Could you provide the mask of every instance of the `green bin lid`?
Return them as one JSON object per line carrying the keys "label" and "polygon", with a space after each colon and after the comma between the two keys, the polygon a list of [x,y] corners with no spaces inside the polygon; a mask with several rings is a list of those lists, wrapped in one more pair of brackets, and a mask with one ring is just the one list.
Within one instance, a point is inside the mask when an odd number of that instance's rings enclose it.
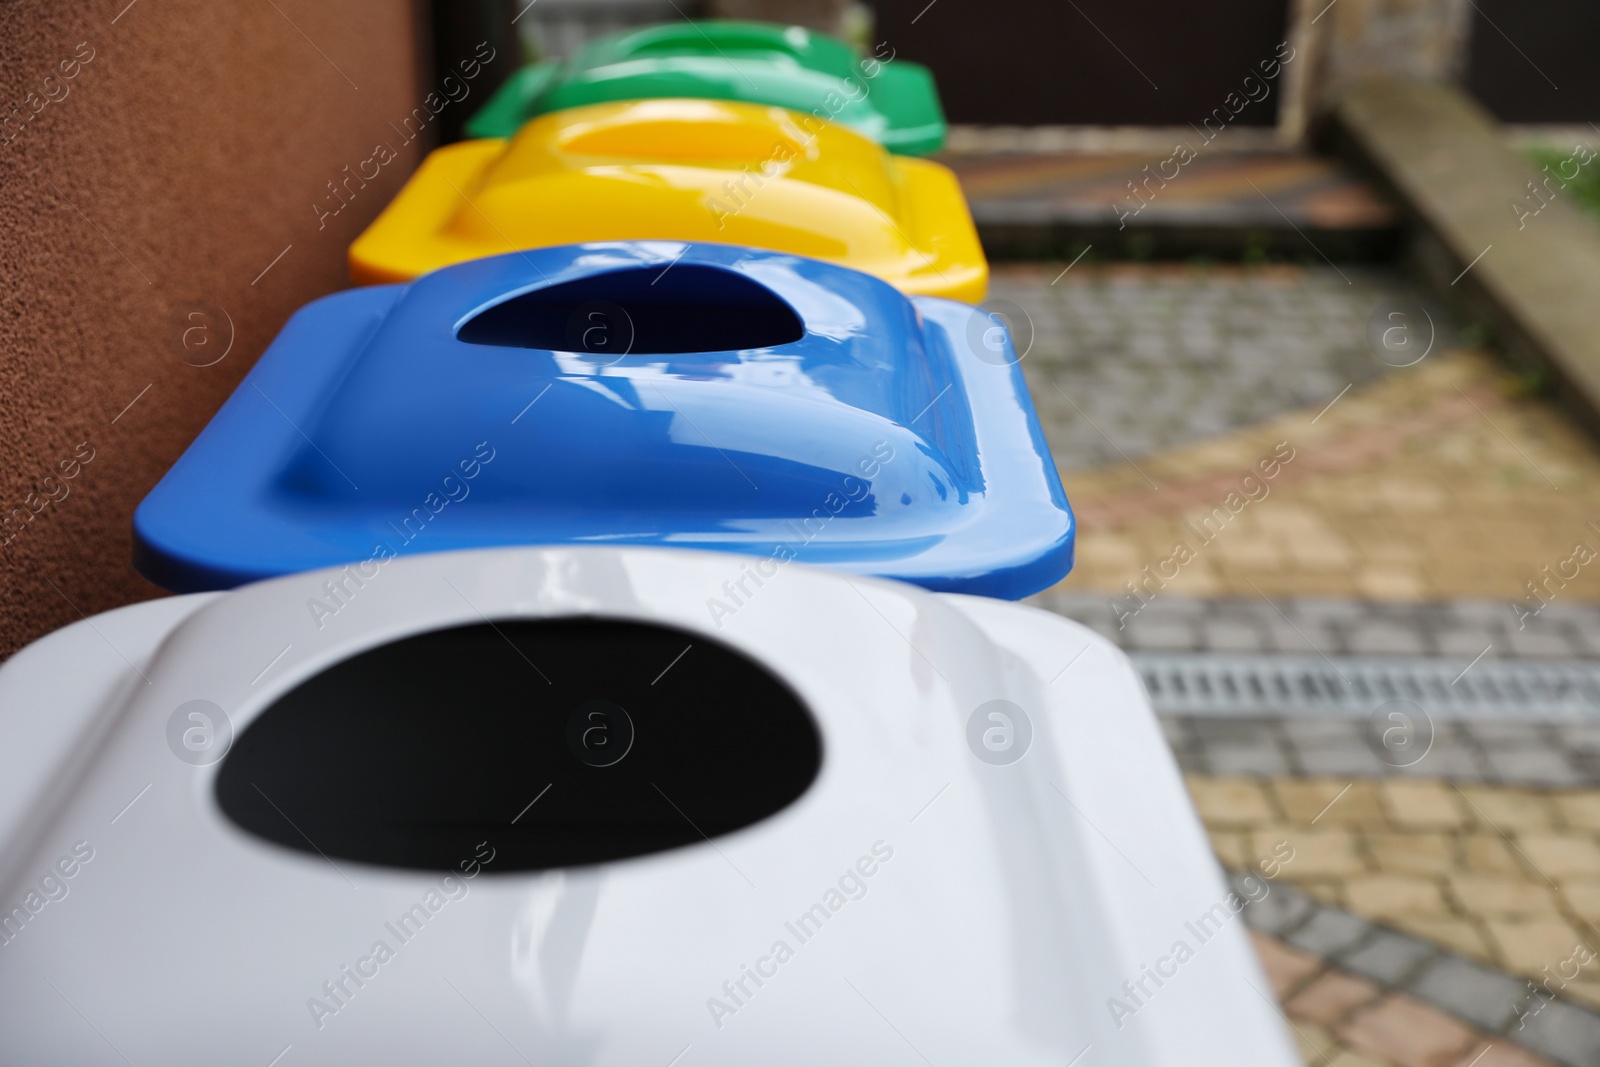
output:
{"label": "green bin lid", "polygon": [[886,54],[861,56],[837,39],[797,26],[730,20],[681,21],[615,33],[593,40],[570,59],[527,66],[517,71],[465,125],[470,137],[510,137],[527,120],[546,112],[604,102],[671,97],[722,99],[780,106],[836,121],[900,154],[925,155],[943,146],[947,129],[931,73],[924,66]]}

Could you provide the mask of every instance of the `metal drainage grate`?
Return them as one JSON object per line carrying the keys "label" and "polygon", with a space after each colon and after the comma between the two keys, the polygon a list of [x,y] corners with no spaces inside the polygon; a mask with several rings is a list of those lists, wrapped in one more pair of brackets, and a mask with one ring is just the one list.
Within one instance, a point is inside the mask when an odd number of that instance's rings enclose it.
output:
{"label": "metal drainage grate", "polygon": [[1481,661],[1468,667],[1467,661],[1397,658],[1334,658],[1264,655],[1171,654],[1130,653],[1157,713],[1178,715],[1269,716],[1368,716],[1389,701],[1406,701],[1442,718],[1570,720],[1600,720],[1600,662]]}

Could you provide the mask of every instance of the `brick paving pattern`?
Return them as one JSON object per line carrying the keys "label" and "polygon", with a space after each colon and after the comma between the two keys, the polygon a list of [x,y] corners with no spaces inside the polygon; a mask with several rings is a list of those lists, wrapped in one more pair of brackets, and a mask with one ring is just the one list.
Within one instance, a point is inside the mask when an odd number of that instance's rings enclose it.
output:
{"label": "brick paving pattern", "polygon": [[1317,653],[1333,656],[1435,656],[1470,661],[1488,649],[1485,659],[1544,660],[1600,658],[1600,605],[1575,599],[1555,599],[1532,616],[1525,601],[1470,599],[1426,602],[1390,602],[1328,597],[1188,597],[1162,591],[1144,603],[1126,593],[1070,590],[1071,580],[1032,599],[1032,603],[1086,624],[1130,652]]}
{"label": "brick paving pattern", "polygon": [[1192,774],[1263,778],[1337,776],[1345,779],[1444,779],[1455,782],[1547,788],[1600,787],[1600,723],[1480,722],[1435,720],[1417,729],[1431,733],[1431,747],[1412,764],[1387,752],[1364,720],[1345,718],[1260,718],[1163,716],[1162,725],[1181,768]]}
{"label": "brick paving pattern", "polygon": [[1026,312],[1027,322],[1016,331],[1026,352],[1022,365],[1062,471],[1112,464],[1252,425],[1308,405],[1324,403],[1347,384],[1370,382],[1391,370],[1370,355],[1364,340],[1368,315],[1386,298],[1415,295],[1391,271],[1341,267],[1357,284],[1348,286],[1335,272],[1276,266],[1247,270],[1230,267],[1104,266],[1081,263],[1062,277],[1045,267],[997,265],[991,282],[990,301],[1008,301]]}
{"label": "brick paving pattern", "polygon": [[[1417,780],[1354,780],[1339,777],[1288,779],[1190,776],[1190,790],[1222,862],[1232,869],[1252,870],[1283,841],[1295,851],[1278,876],[1317,901],[1409,935],[1527,981],[1546,982],[1558,998],[1600,1008],[1600,957],[1592,949],[1600,938],[1600,790],[1536,790]],[[1348,945],[1323,945],[1325,955]]]}
{"label": "brick paving pattern", "polygon": [[[1327,962],[1319,953],[1303,951],[1263,933],[1253,932],[1255,944],[1306,1064],[1338,1067],[1582,1067],[1593,1060],[1569,1056],[1584,1053],[1584,1032],[1571,1025],[1571,1017],[1562,1018],[1559,1028],[1546,1023],[1531,1033],[1498,1034],[1494,1029],[1470,1026],[1448,1011],[1397,988],[1374,982]],[[1548,1049],[1555,1053],[1554,1059],[1533,1050]],[[1589,1021],[1579,1016],[1579,1027]]]}
{"label": "brick paving pattern", "polygon": [[[1023,308],[1036,334],[1023,366],[1079,522],[1078,563],[1071,577],[1033,602],[1088,624],[1146,663],[1200,655],[1355,662],[1516,663],[1545,673],[1600,659],[1600,527],[1600,448],[1455,325],[1441,319],[1435,347],[1414,367],[1388,367],[1367,347],[1367,319],[1383,301],[1416,298],[1398,274],[1371,268],[1096,266],[1087,261],[1072,268],[999,267],[993,295]],[[1162,723],[1220,860],[1238,878],[1284,841],[1295,848],[1265,900],[1245,914],[1307,1064],[1436,1067],[1600,1064],[1600,706],[1557,718],[1433,715],[1427,756],[1403,768],[1375,741],[1366,716],[1294,709],[1241,715],[1222,708],[1163,716]]]}
{"label": "brick paving pattern", "polygon": [[[1437,1062],[1465,1064],[1484,1054],[1484,1062],[1514,1064],[1549,1063],[1587,1067],[1600,1052],[1600,1012],[1559,996],[1560,984],[1552,978],[1547,988],[1494,970],[1457,953],[1320,901],[1283,882],[1264,882],[1259,874],[1232,873],[1233,885],[1249,903],[1243,912],[1259,954],[1308,1064],[1332,1062]],[[1406,1026],[1393,1029],[1374,1024],[1385,1018],[1404,1019]]]}
{"label": "brick paving pattern", "polygon": [[[1092,267],[1085,262],[1062,276],[1037,268],[997,268],[994,294],[1025,309],[1038,333],[1023,365],[1079,521],[1079,564],[1062,590],[1127,595],[1127,582],[1145,582],[1165,595],[1246,598],[1260,596],[1358,598],[1394,602],[1493,599],[1527,605],[1600,602],[1600,518],[1600,451],[1547,402],[1527,395],[1523,382],[1443,322],[1431,354],[1414,366],[1396,370],[1377,360],[1365,341],[1367,318],[1382,302],[1416,296],[1396,275],[1379,269],[1331,268]],[[1263,483],[1258,470],[1280,443],[1293,454]],[[1187,545],[1191,559],[1173,560],[1177,544]]]}

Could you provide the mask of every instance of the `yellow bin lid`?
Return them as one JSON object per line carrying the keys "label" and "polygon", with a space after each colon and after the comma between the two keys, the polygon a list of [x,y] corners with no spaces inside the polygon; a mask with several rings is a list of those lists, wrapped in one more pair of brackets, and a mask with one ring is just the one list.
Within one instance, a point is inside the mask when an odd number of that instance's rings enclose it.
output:
{"label": "yellow bin lid", "polygon": [[464,141],[432,152],[393,201],[349,249],[351,277],[358,284],[401,282],[450,264],[523,249],[611,240],[709,241],[800,254],[879,276],[909,294],[941,296],[976,303],[986,295],[988,268],[956,176],[940,164],[890,154],[871,140],[816,115],[738,101],[658,99],[593,105],[550,113],[527,123],[513,138]]}

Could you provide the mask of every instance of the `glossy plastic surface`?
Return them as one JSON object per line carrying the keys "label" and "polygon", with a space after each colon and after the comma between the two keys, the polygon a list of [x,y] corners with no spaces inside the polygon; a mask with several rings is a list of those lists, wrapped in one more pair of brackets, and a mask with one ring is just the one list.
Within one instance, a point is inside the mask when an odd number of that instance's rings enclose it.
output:
{"label": "glossy plastic surface", "polygon": [[[1009,340],[981,311],[949,301],[906,297],[876,278],[805,258],[719,245],[624,242],[550,249],[465,263],[400,286],[352,290],[317,301],[296,315],[219,413],[141,505],[134,518],[137,563],[145,575],[175,591],[225,588],[258,578],[401,553],[506,544],[597,543],[666,544],[743,552],[768,577],[790,557],[935,588],[1016,599],[1056,583],[1072,565],[1073,520]],[[761,345],[712,351],[731,337]]]}
{"label": "glossy plastic surface", "polygon": [[569,59],[528,66],[515,73],[465,126],[471,137],[510,137],[529,119],[551,111],[599,103],[653,98],[708,98],[773,105],[834,120],[898,153],[924,155],[941,149],[948,131],[929,69],[884,51],[863,58],[835,38],[796,26],[726,20],[680,21],[617,33],[594,40]]}
{"label": "glossy plastic surface", "polygon": [[955,175],[940,164],[897,156],[842,126],[779,108],[725,101],[670,99],[596,105],[553,113],[531,121],[510,141],[491,139],[462,142],[432,152],[398,195],[349,249],[350,274],[358,284],[406,281],[444,265],[512,251],[591,241],[628,240],[714,241],[806,255],[874,274],[910,293],[978,302],[986,292],[988,267]]}
{"label": "glossy plastic surface", "polygon": [[[488,1064],[797,1067],[920,1064],[915,1048],[940,1067],[1211,1067],[1290,1067],[1296,1059],[1214,857],[1135,673],[1122,652],[1082,626],[1037,610],[794,566],[719,626],[704,606],[736,568],[728,555],[636,549],[562,548],[439,554],[393,561],[321,623],[307,610],[343,572],[309,572],[223,594],[146,602],[64,628],[0,666],[0,769],[36,767],[53,790],[20,790],[0,774],[0,903],[19,909],[0,946],[0,1056],[7,1065],[363,1065]],[[514,839],[547,833],[535,818],[564,786],[501,761],[431,779],[397,762],[392,777],[446,807],[492,783],[515,798],[446,870],[418,871],[282,848],[241,829],[220,810],[216,786],[236,751],[288,693],[361,655],[421,635],[484,622],[604,618],[683,631],[681,651],[622,649],[600,669],[501,648],[527,681],[513,697],[532,714],[574,712],[534,670],[595,699],[630,702],[641,725],[623,762],[596,768],[563,745],[560,750],[603,796],[631,763],[670,752],[672,721],[644,725],[651,705],[701,696],[685,667],[711,643],[724,645],[779,677],[813,717],[824,755],[820,775],[793,803],[754,825],[647,856],[527,874],[499,868]],[[718,817],[721,785],[663,763],[651,775],[652,818],[688,825]],[[998,699],[1031,731],[1003,756],[970,740],[973,716]],[[432,720],[488,747],[517,742],[478,730],[475,703],[436,699]],[[748,706],[724,743],[754,754],[766,738],[761,705]],[[306,804],[258,781],[285,821],[305,826]],[[471,667],[442,655],[428,661],[443,692]],[[1130,1007],[1124,986],[1154,968],[1169,976]],[[297,769],[326,783],[315,751]],[[89,741],[63,744],[62,722]]]}

